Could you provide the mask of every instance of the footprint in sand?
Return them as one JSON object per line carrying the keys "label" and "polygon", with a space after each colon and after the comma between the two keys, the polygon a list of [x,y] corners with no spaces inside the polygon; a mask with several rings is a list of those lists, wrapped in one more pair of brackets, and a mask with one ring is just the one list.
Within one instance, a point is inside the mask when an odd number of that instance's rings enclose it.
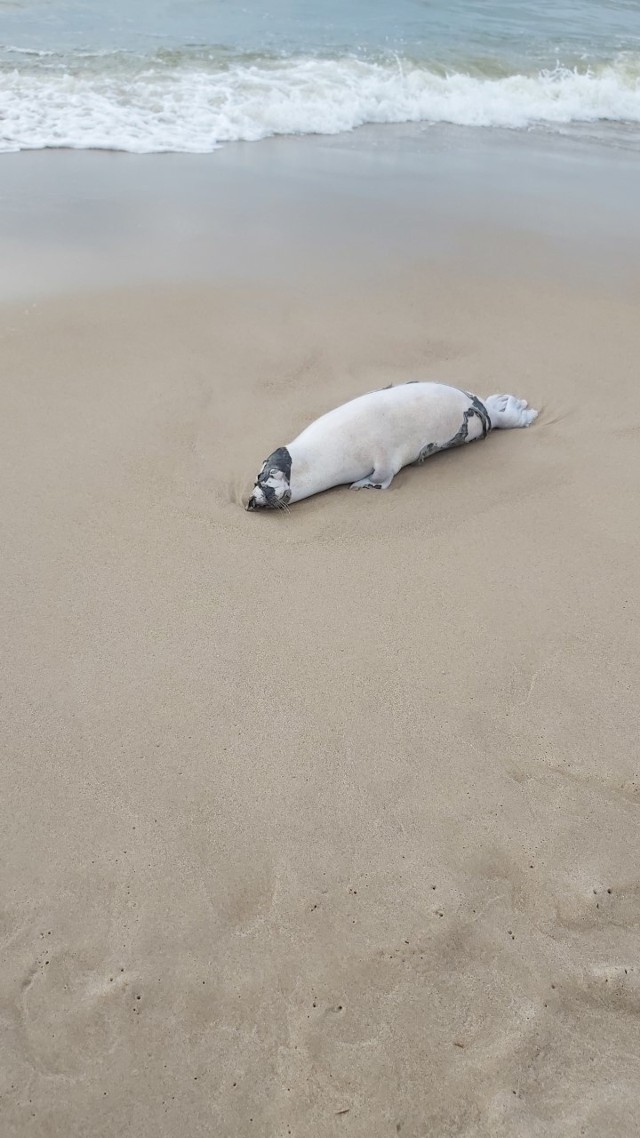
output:
{"label": "footprint in sand", "polygon": [[42,1074],[72,1076],[102,1061],[104,1055],[112,1049],[134,1011],[139,1012],[142,999],[139,989],[134,990],[123,968],[94,970],[79,963],[72,953],[56,953],[50,949],[40,953],[24,977],[18,1001],[18,1018],[26,1052]]}

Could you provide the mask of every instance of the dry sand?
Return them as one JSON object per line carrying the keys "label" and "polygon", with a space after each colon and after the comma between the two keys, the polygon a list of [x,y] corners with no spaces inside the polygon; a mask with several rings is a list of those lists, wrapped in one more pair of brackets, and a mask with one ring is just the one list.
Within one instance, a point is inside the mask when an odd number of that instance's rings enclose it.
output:
{"label": "dry sand", "polygon": [[[510,253],[491,263],[476,252],[490,238],[479,228],[466,257],[413,251],[378,270],[317,275],[309,262],[273,278],[118,288],[8,303],[0,310],[2,593],[2,921],[0,1113],[6,1138],[249,1138],[446,1138],[621,1138],[637,1134],[640,1085],[640,921],[638,719],[639,502],[638,292],[630,278],[616,284],[561,262],[534,234],[509,235]],[[413,377],[441,378],[484,393],[512,390],[543,409],[538,423],[402,472],[385,494],[336,491],[294,506],[289,516],[246,514],[240,504],[263,457],[318,413],[374,385]],[[337,217],[333,251],[348,263],[349,232]]]}

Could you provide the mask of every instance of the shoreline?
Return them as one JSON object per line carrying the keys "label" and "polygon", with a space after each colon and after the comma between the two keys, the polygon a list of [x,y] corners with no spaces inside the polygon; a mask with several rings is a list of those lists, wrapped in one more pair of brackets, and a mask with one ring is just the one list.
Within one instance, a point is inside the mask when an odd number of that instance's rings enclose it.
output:
{"label": "shoreline", "polygon": [[495,274],[535,272],[570,280],[600,277],[603,289],[637,285],[639,275],[633,250],[640,247],[640,226],[635,190],[640,171],[640,155],[548,136],[440,127],[429,128],[362,128],[350,135],[276,139],[235,144],[209,155],[134,155],[85,151],[38,151],[2,156],[0,300],[39,298],[94,287],[255,280],[271,276],[283,283],[309,261],[309,276],[321,275],[327,284],[335,271],[357,278],[422,259],[485,265]]}

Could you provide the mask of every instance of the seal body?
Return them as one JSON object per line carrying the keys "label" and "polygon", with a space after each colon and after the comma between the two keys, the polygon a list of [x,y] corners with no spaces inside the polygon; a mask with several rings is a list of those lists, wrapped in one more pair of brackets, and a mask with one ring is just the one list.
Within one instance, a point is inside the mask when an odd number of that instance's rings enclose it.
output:
{"label": "seal body", "polygon": [[432,454],[485,437],[491,429],[528,426],[538,415],[525,402],[511,395],[493,395],[484,400],[463,390],[439,383],[415,381],[365,394],[329,412],[313,422],[289,444],[273,452],[262,465],[246,509],[280,508],[335,486],[349,483],[352,489],[387,489],[397,472],[406,465],[421,462]]}

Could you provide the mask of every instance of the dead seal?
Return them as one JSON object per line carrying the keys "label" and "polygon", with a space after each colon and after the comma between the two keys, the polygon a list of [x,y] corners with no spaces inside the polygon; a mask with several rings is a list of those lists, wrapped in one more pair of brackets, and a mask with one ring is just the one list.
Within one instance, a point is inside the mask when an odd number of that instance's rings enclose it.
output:
{"label": "dead seal", "polygon": [[252,510],[264,508],[279,509],[335,486],[350,484],[352,489],[387,489],[400,469],[409,464],[420,463],[432,454],[486,437],[491,430],[528,427],[539,413],[513,395],[493,395],[484,399],[460,389],[439,383],[414,381],[368,393],[338,407],[315,420],[290,443],[275,450],[262,464],[246,508]]}

